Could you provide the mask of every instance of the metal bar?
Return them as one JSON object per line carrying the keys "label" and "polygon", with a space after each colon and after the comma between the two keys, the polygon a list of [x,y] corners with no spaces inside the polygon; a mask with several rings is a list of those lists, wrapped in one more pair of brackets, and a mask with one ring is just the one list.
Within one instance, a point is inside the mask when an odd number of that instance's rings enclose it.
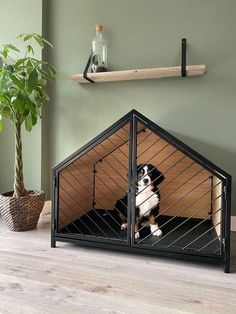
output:
{"label": "metal bar", "polygon": [[[116,134],[117,136],[117,132],[121,130],[121,129],[128,134],[130,134],[123,128],[125,127],[122,127],[119,129],[114,133],[111,135]],[[114,149],[114,150],[103,156],[105,157],[102,158],[105,158],[115,151],[117,149]],[[125,144],[129,145],[127,144],[129,141],[129,139],[125,141],[125,142],[118,146],[119,147],[123,146]],[[144,129],[145,131],[145,128],[143,129],[139,131],[138,130],[138,134],[142,132]],[[100,161],[98,160],[96,163],[97,163]],[[108,139],[108,137],[105,139],[104,140]],[[128,124],[127,122],[126,125]]]}
{"label": "metal bar", "polygon": [[[78,205],[77,201],[74,200],[61,185],[60,188],[62,188],[73,202],[74,202],[79,209],[86,215],[99,230],[103,233],[105,237],[109,238],[107,234],[104,232],[103,231],[93,220],[94,219],[91,219],[89,215]],[[73,188],[74,187],[70,185],[68,181],[67,181],[69,185]],[[76,193],[78,192],[75,189]],[[80,221],[82,221],[81,218]]]}
{"label": "metal bar", "polygon": [[[81,220],[82,224],[86,227],[87,230],[88,228],[89,232],[95,236],[96,236],[90,228]],[[70,210],[74,212],[74,210],[72,210],[72,208],[68,205],[66,201],[61,198],[59,200],[65,203],[70,209]],[[63,188],[62,186],[61,189],[63,189],[66,194],[68,194]],[[72,199],[72,200],[74,203],[76,202]],[[79,208],[81,207],[79,206],[78,206]],[[83,211],[82,208],[81,210]],[[76,204],[77,206],[77,203]]]}
{"label": "metal bar", "polygon": [[[74,163],[74,165],[82,175],[86,178],[88,182],[92,184],[92,183],[80,170],[78,166]],[[97,186],[96,189],[110,202],[113,206],[113,203],[109,200],[110,199],[106,197],[105,193],[103,193]],[[99,179],[102,183],[103,184],[108,188],[108,186],[100,179],[102,178],[97,177],[97,179]],[[115,191],[109,190],[117,197],[120,197],[115,193],[113,192]],[[80,161],[90,170],[88,166],[81,160]],[[122,202],[122,203],[127,209],[127,205],[126,204]],[[111,177],[110,179],[113,181],[114,181]],[[114,208],[118,210],[115,206]],[[110,176],[108,175],[107,175],[108,177]],[[120,187],[119,184],[118,186]]]}
{"label": "metal bar", "polygon": [[[107,199],[113,206],[113,204],[106,196],[102,191],[97,188],[98,191],[103,195],[104,195],[105,199]],[[120,223],[118,222],[117,221],[112,215],[110,215],[109,211],[106,211],[111,218],[120,226]],[[88,182],[92,184],[92,182],[81,172],[79,168],[78,167],[79,172],[86,178]],[[85,186],[81,185],[87,192],[91,197],[91,194],[87,189]],[[69,172],[76,180],[80,183],[73,175],[73,174]],[[114,206],[114,207],[120,214],[120,211]],[[99,180],[104,184],[102,180],[98,177]],[[102,204],[99,202],[97,203],[101,205],[102,208]],[[77,165],[75,164],[74,165],[77,169]],[[126,205],[122,202],[126,207],[128,206]],[[114,195],[116,195],[115,193]]]}
{"label": "metal bar", "polygon": [[[180,188],[186,184],[188,182],[194,177],[204,170],[205,169],[202,169],[196,173],[189,178],[189,179],[179,186],[173,191],[159,201],[159,205],[162,201],[163,203],[163,200],[167,198],[174,193]],[[159,190],[159,191],[164,187],[166,186],[177,177],[187,170],[189,168],[194,164],[194,162],[187,167],[179,174],[175,177],[171,179],[168,183],[162,186]],[[156,193],[154,191],[154,193],[143,201],[139,206],[141,206],[143,204]],[[145,212],[142,216],[149,211],[149,210]]]}
{"label": "metal bar", "polygon": [[215,255],[219,250],[220,252],[220,248],[218,249],[215,251],[214,252]]}
{"label": "metal bar", "polygon": [[[149,171],[147,173],[148,176],[155,168],[157,168],[167,160],[173,155],[177,152],[176,148],[174,152],[173,152],[158,164],[159,165],[153,166],[153,168]],[[170,169],[172,168],[170,168],[164,173],[162,174],[164,174]],[[155,181],[156,180],[152,181],[155,182]],[[150,186],[150,185],[151,184],[147,185]]]}
{"label": "metal bar", "polygon": [[219,239],[220,236],[218,236],[216,237],[212,240],[209,242],[204,246],[197,251],[200,252],[205,248],[212,243],[217,239]]}
{"label": "metal bar", "polygon": [[[158,229],[160,229],[165,225],[167,224],[175,218],[177,217],[181,214],[186,210],[192,206],[196,203],[211,191],[211,189],[210,188],[207,192],[198,199],[191,204],[186,207],[182,210],[176,215],[172,217],[166,222],[160,226],[159,227]],[[195,187],[189,192],[183,196],[175,202],[169,206],[162,212],[160,213],[156,216],[153,218],[155,219],[164,213],[170,208],[176,204],[185,197],[191,193],[205,182],[209,179],[208,178],[206,179]],[[156,229],[149,235],[148,235],[144,238],[137,243],[139,243],[146,239],[148,237],[152,235],[157,229]],[[147,223],[138,230],[140,231],[149,224]]]}
{"label": "metal bar", "polygon": [[[214,199],[214,200],[210,202],[205,206],[203,207],[191,216],[186,219],[173,229],[162,237],[161,240],[168,236],[169,235],[177,229],[183,225],[192,218],[196,215],[200,213],[202,211],[209,206],[210,203],[214,203],[219,197],[218,195],[218,197]],[[170,243],[167,247],[171,247],[173,244],[177,242],[181,239],[187,234],[192,231],[192,229],[183,234],[174,241]],[[155,244],[159,242],[160,241],[156,241]],[[208,219],[207,217],[206,221]],[[196,227],[192,228],[195,229],[195,228]]]}
{"label": "metal bar", "polygon": [[128,227],[127,231],[128,231],[129,242],[131,246],[133,245],[134,241],[134,237],[135,215],[135,185],[136,171],[135,173],[136,167],[137,143],[137,123],[135,118],[133,115],[130,125],[130,134],[129,161],[129,171],[128,175],[129,179],[129,184],[128,203],[128,207],[129,209],[127,213],[128,217]]}
{"label": "metal bar", "polygon": [[[192,166],[195,162],[194,162],[191,164],[186,168],[179,174],[178,174],[166,183],[166,184],[159,188],[159,191],[164,187],[167,185],[180,175],[186,170]],[[183,157],[170,167],[169,167],[167,171],[163,172],[162,175],[164,175],[170,170],[173,168],[180,162],[186,158],[186,156]],[[136,194],[138,195],[142,192],[144,191],[152,184],[158,179],[159,179],[161,175],[158,177],[145,187],[143,190]]]}
{"label": "metal bar", "polygon": [[[205,206],[193,214],[193,215],[189,217],[183,222],[177,226],[166,235],[168,235],[177,229],[188,221],[196,215],[200,213],[200,212],[206,208],[211,204],[215,202],[220,196],[218,196],[218,197],[214,199],[214,200],[210,202]],[[185,236],[185,234],[181,236],[174,241],[169,245],[167,246],[169,247],[173,244],[180,240],[181,238]],[[209,192],[208,190],[207,194]],[[202,198],[201,196],[200,200]],[[199,201],[199,200],[200,199],[196,200]],[[212,215],[212,214],[213,213],[209,214]],[[163,238],[166,236],[162,237]]]}
{"label": "metal bar", "polygon": [[231,176],[228,176],[226,181],[224,185],[225,186],[224,191],[223,206],[225,214],[225,222],[224,220],[225,228],[225,234],[224,232],[225,240],[225,248],[224,246],[225,254],[225,266],[224,271],[227,273],[231,272],[230,271],[230,239],[231,233],[230,235],[231,223]]}
{"label": "metal bar", "polygon": [[181,73],[182,77],[186,77],[187,76],[186,69],[186,45],[187,41],[184,37],[182,40],[182,50],[181,65]]}
{"label": "metal bar", "polygon": [[[102,143],[98,144],[100,145],[108,152],[109,152],[109,155],[112,155],[115,160],[124,168],[127,170],[127,167],[126,167],[112,154],[111,154]],[[94,147],[94,151],[97,153],[96,149]],[[104,158],[101,159],[104,160]],[[98,154],[100,155],[99,152]],[[108,163],[107,160],[106,162]],[[117,150],[116,148],[115,150]]]}
{"label": "metal bar", "polygon": [[87,76],[88,70],[91,63],[92,53],[91,53],[88,60],[83,73],[83,78],[90,82],[91,83],[95,83],[95,81],[94,81]]}
{"label": "metal bar", "polygon": [[[121,176],[119,172],[117,172],[117,171],[107,160],[102,157],[101,156],[96,150],[95,147],[93,150],[101,157],[100,160],[100,161],[104,161],[118,174],[123,180],[127,182],[127,179]],[[87,155],[90,159],[92,158],[88,156],[88,153]],[[104,169],[102,170],[105,172],[106,172]],[[122,164],[121,165],[124,167]]]}
{"label": "metal bar", "polygon": [[[211,187],[213,187],[213,175],[210,176],[211,180]],[[211,191],[211,199],[213,199],[213,188]],[[211,214],[213,210],[212,205],[211,206],[209,214]]]}
{"label": "metal bar", "polygon": [[[109,174],[108,174],[106,170],[100,166],[100,167],[103,171],[109,178],[111,178]],[[115,170],[116,174],[117,172],[121,178],[127,183],[127,179],[126,179],[123,177]],[[118,185],[120,189],[125,193],[127,192],[121,187],[121,186],[116,183],[117,187]],[[80,158],[79,160],[85,165],[87,166],[85,162]],[[89,156],[87,155],[89,159],[91,159],[92,162],[94,160]],[[113,167],[105,160],[111,167],[113,170]]]}
{"label": "metal bar", "polygon": [[122,142],[123,140],[123,144],[118,146],[118,148],[115,144],[114,145],[108,137],[108,139],[116,148],[117,149],[120,151],[121,151],[122,154],[126,156],[126,158],[129,158],[129,156],[125,154],[125,153],[120,150],[120,147],[124,146],[122,145],[127,145],[129,148],[129,146],[126,141],[125,141],[116,133],[113,134],[116,135]]}
{"label": "metal bar", "polygon": [[[60,212],[62,212],[65,216],[71,220],[71,217],[68,215],[67,215],[65,211],[60,208],[60,205],[59,208]],[[65,205],[69,207],[71,211],[71,208],[63,199],[59,198],[59,202],[62,201]],[[81,233],[81,230],[75,225],[73,221],[72,220],[72,225],[73,223],[74,227],[76,227],[79,232]],[[59,218],[61,217],[58,217],[61,222],[63,223],[63,221]],[[64,227],[66,227],[65,225]]]}
{"label": "metal bar", "polygon": [[[62,228],[66,228],[68,232],[72,234],[71,230],[68,228],[67,229],[67,225],[66,225]],[[64,222],[59,218],[59,220],[62,224]]]}
{"label": "metal bar", "polygon": [[[59,209],[65,216],[71,220],[71,217],[68,216],[65,212],[66,211],[63,211],[60,207]],[[80,229],[78,229],[80,228],[76,226],[72,220],[71,224],[73,224],[73,226],[80,232],[78,233],[82,233]],[[72,233],[67,227],[68,224],[63,227],[63,228],[67,228],[65,229],[69,230],[70,233]],[[70,210],[72,209],[68,206],[70,205],[68,205],[61,199],[59,199],[59,201],[61,200],[63,202],[70,208]],[[60,218],[59,216],[59,221],[62,221],[60,222],[64,223]]]}
{"label": "metal bar", "polygon": [[[140,141],[142,142],[137,142],[137,146],[141,145],[143,142],[147,140],[147,138],[148,138],[154,133],[150,130],[147,130],[151,132],[147,135],[146,136],[143,140]],[[137,135],[141,133],[141,132],[137,132]],[[146,133],[146,127],[143,131],[142,129],[142,132],[145,130]],[[138,136],[137,139],[138,141]]]}
{"label": "metal bar", "polygon": [[[137,160],[139,158],[149,150],[150,148],[161,140],[160,136],[156,141],[146,148],[141,154],[137,156]],[[140,169],[139,167],[138,171]],[[140,143],[139,144],[140,146]]]}
{"label": "metal bar", "polygon": [[[120,238],[119,234],[106,222],[107,221],[103,219],[103,217],[98,214],[94,209],[95,208],[91,209],[94,210],[94,211],[105,223],[114,233],[118,235],[119,239]],[[91,197],[93,195],[89,192],[88,191],[83,185],[81,185],[87,192]],[[115,222],[120,226],[120,224],[118,224],[118,222],[109,214],[111,213],[106,212],[108,213],[110,217],[112,217]],[[80,195],[82,194],[78,192],[78,190],[73,187],[73,188],[78,194],[79,195]],[[68,180],[62,176],[64,180],[66,180],[71,187],[73,186],[68,182]],[[72,174],[66,169],[76,180],[78,183],[79,181],[72,175],[74,174]],[[84,200],[81,196],[80,197],[80,199]],[[87,205],[87,201],[85,204]]]}
{"label": "metal bar", "polygon": [[[161,152],[168,146],[170,145],[168,144],[164,146],[161,150],[156,153],[150,158],[145,162],[142,164],[146,164],[155,157]],[[137,173],[141,168],[140,166],[137,170]]]}
{"label": "metal bar", "polygon": [[92,207],[93,209],[96,203],[96,164],[94,164],[93,171],[93,196]]}
{"label": "metal bar", "polygon": [[[205,182],[209,179],[208,178],[206,179],[196,186],[186,194],[184,195],[175,202],[169,206],[162,212],[160,213],[156,216],[153,218],[155,219],[167,211],[173,206],[177,204],[177,203],[183,199],[195,190]],[[208,193],[209,193],[210,190],[208,190],[208,192],[204,194],[204,196],[202,196],[196,201],[195,201],[190,205],[189,205],[182,210],[176,215],[171,218],[165,223],[158,228],[160,228],[167,224],[168,223],[172,220],[177,217],[187,209],[193,205],[202,198]],[[142,226],[143,227],[138,230],[140,231],[149,224],[147,223],[146,225]]]}
{"label": "metal bar", "polygon": [[215,225],[214,225],[209,229],[198,237],[192,241],[183,248],[183,250],[190,246],[191,244],[195,242],[199,239],[204,235],[206,234],[217,226],[223,222],[221,220],[220,222]]}

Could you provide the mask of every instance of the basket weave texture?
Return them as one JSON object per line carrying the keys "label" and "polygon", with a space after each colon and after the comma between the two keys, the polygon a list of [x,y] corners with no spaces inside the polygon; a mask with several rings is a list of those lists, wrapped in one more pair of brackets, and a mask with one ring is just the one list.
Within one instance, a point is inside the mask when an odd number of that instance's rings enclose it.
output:
{"label": "basket weave texture", "polygon": [[0,210],[1,214],[9,229],[13,231],[25,231],[30,230],[36,228],[39,218],[41,211],[42,211],[45,199],[45,193],[42,191],[30,190],[28,195],[23,197],[16,198],[12,196],[14,192],[3,193],[5,194],[0,195]]}

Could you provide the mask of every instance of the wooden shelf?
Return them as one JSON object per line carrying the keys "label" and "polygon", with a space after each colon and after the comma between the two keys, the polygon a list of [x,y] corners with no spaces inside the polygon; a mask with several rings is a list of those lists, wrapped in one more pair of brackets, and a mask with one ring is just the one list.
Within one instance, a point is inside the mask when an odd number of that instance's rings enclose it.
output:
{"label": "wooden shelf", "polygon": [[[125,80],[153,79],[172,77],[181,77],[181,66],[176,66],[174,67],[153,68],[145,69],[132,70],[118,71],[105,72],[95,73],[88,73],[87,76],[91,79],[97,83],[102,82],[127,81]],[[205,65],[186,65],[187,76],[199,76],[205,74]],[[89,83],[89,81],[83,78],[83,74],[73,74],[68,77],[80,84]]]}

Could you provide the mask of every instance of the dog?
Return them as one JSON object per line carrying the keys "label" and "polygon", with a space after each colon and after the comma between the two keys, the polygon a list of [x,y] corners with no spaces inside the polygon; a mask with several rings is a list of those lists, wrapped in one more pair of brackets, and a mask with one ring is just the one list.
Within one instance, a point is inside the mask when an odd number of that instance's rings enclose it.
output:
{"label": "dog", "polygon": [[[163,174],[154,166],[151,164],[141,164],[137,166],[136,200],[135,209],[135,239],[140,239],[140,234],[139,229],[142,222],[148,221],[144,223],[148,225],[153,236],[162,237],[162,232],[159,228],[157,218],[159,211],[160,195],[159,191],[158,186],[165,178]],[[121,228],[126,230],[128,226],[127,222],[128,206],[128,193],[121,199],[117,200],[115,205],[115,209],[120,219]]]}

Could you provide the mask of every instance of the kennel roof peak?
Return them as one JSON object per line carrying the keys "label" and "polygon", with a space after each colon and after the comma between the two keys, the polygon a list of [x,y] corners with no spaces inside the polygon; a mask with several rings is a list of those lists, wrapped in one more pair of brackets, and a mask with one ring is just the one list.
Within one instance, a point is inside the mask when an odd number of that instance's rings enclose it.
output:
{"label": "kennel roof peak", "polygon": [[189,146],[184,143],[176,137],[158,125],[136,110],[134,108],[101,133],[87,143],[68,157],[54,167],[52,170],[58,172],[62,170],[77,159],[80,156],[91,149],[109,136],[123,126],[128,123],[133,123],[135,120],[142,124],[145,128],[149,129],[167,142],[172,145],[180,151],[200,165],[207,170],[219,178],[225,180],[223,179],[231,180],[231,176],[225,171],[213,163],[193,149]]}

